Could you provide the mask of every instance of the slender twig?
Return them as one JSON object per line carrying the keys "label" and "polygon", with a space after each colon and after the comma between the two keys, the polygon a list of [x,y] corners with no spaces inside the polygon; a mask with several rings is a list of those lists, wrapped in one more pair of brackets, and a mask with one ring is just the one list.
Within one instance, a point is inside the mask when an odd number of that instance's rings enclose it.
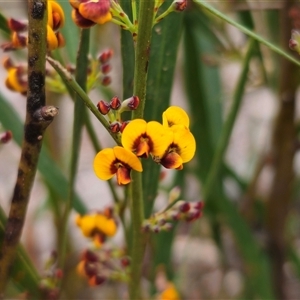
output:
{"label": "slender twig", "polygon": [[[72,143],[72,147],[70,167],[69,183],[68,198],[63,215],[62,222],[63,222],[62,229],[62,236],[59,254],[59,264],[62,269],[64,267],[67,248],[67,240],[68,238],[67,231],[69,215],[73,205],[74,192],[74,188],[78,164],[79,153],[81,138],[82,129],[84,122],[86,113],[85,108],[84,102],[82,102],[79,95],[75,93],[74,101],[75,99],[74,110],[73,132]],[[83,89],[84,93],[86,90],[88,67],[88,55],[89,49],[90,29],[82,29],[80,36],[80,42],[76,62],[76,67],[75,78],[77,83]]]}
{"label": "slender twig", "polygon": [[3,297],[4,290],[9,276],[9,271],[12,266],[23,227],[25,219],[28,202],[35,175],[44,132],[47,127],[52,121],[54,117],[58,112],[58,108],[51,106],[45,106],[45,68],[46,44],[47,0],[39,0],[37,1],[28,1],[28,13],[29,27],[28,36],[29,40],[28,45],[28,83],[27,100],[26,115],[24,135],[16,185],[13,193],[11,206],[5,230],[5,234],[0,259],[0,298]]}
{"label": "slender twig", "polygon": [[[155,0],[139,1],[138,31],[135,56],[134,89],[134,95],[138,96],[140,100],[140,104],[137,110],[133,111],[132,118],[143,118],[146,95],[146,87],[148,70],[148,66],[150,50],[150,44],[153,22]],[[144,215],[142,181],[141,173],[133,171],[131,189],[131,202],[130,204],[132,220],[132,236],[131,255],[132,259],[131,270],[131,280],[129,286],[130,299],[141,299],[140,286],[140,281],[142,265],[145,247],[145,236],[142,232],[142,223],[144,219]]]}
{"label": "slender twig", "polygon": [[112,133],[109,124],[102,114],[99,112],[97,108],[88,96],[72,76],[60,63],[49,56],[47,56],[47,60],[57,72],[64,81],[69,88],[70,88],[76,93],[95,116],[109,133],[119,146],[120,144],[121,146],[120,135],[121,134],[116,134]]}

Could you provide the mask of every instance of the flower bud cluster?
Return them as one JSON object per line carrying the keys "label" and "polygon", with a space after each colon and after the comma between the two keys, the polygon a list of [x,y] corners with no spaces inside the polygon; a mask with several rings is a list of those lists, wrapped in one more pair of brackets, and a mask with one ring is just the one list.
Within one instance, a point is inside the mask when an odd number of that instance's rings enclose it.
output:
{"label": "flower bud cluster", "polygon": [[138,97],[137,96],[133,96],[121,102],[121,101],[118,96],[114,96],[109,103],[102,100],[98,101],[97,107],[99,111],[102,115],[108,115],[109,120],[110,124],[110,128],[113,133],[117,133],[120,132],[122,133],[128,123],[127,121],[122,121],[121,118],[121,113],[125,111],[129,111],[137,109],[138,106],[140,101]]}
{"label": "flower bud cluster", "polygon": [[81,255],[80,261],[77,267],[77,273],[87,279],[90,286],[96,286],[101,285],[105,282],[109,280],[128,281],[129,275],[130,260],[128,256],[124,255],[124,251],[117,249],[106,248],[102,248],[96,251],[91,249],[86,249]]}
{"label": "flower bud cluster", "polygon": [[112,49],[108,49],[104,51],[98,56],[98,61],[100,65],[100,69],[103,76],[103,77],[101,80],[101,84],[104,86],[108,86],[111,82],[111,78],[108,74],[111,70],[112,68],[110,62],[111,57],[113,56],[113,52]]}
{"label": "flower bud cluster", "polygon": [[50,258],[46,261],[44,268],[44,274],[41,279],[39,287],[41,294],[42,298],[45,299],[58,299],[59,294],[59,290],[58,287],[60,284],[60,282],[63,278],[63,270],[59,268],[56,267],[57,255],[57,254],[54,250],[51,254]]}
{"label": "flower bud cluster", "polygon": [[202,216],[203,202],[199,201],[200,202],[189,202],[181,200],[175,203],[171,208],[165,211],[156,213],[148,219],[144,221],[142,227],[145,232],[149,231],[157,233],[161,231],[168,231],[172,229],[174,221],[181,221],[179,220],[190,222],[196,220]]}

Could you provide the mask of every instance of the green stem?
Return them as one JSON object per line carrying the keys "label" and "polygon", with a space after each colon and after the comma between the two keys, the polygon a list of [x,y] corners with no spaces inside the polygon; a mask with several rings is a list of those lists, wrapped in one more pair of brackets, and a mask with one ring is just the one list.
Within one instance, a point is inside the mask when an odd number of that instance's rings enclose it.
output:
{"label": "green stem", "polygon": [[[69,186],[68,195],[68,199],[66,203],[65,209],[62,220],[62,232],[59,255],[59,266],[63,269],[64,266],[67,248],[67,240],[68,236],[67,231],[69,214],[73,206],[74,191],[74,187],[78,165],[79,151],[80,147],[81,137],[82,128],[84,123],[86,111],[85,110],[84,102],[82,102],[79,95],[75,93],[74,115],[73,132],[72,143],[71,160]],[[76,72],[75,76],[77,84],[85,91],[86,89],[87,76],[88,62],[89,44],[90,36],[90,29],[82,29],[81,31],[79,48],[78,50],[76,62]]]}
{"label": "green stem", "polygon": [[240,30],[244,33],[261,43],[268,47],[275,52],[297,65],[300,66],[300,61],[295,59],[294,57],[290,55],[285,51],[266,40],[264,38],[243,26],[219,11],[204,1],[198,0],[194,0],[195,3],[200,6],[204,8],[214,15],[230,24],[234,26]]}
{"label": "green stem", "polygon": [[218,175],[223,163],[223,158],[228,145],[229,141],[238,112],[242,101],[248,73],[250,61],[255,51],[256,41],[252,38],[249,45],[248,50],[243,61],[242,71],[234,93],[232,106],[225,123],[223,129],[210,169],[207,179],[205,183],[204,192],[204,199],[207,201],[210,197],[215,185]]}
{"label": "green stem", "polygon": [[76,93],[85,104],[100,122],[109,133],[118,145],[121,145],[120,136],[120,134],[115,134],[111,132],[109,124],[103,115],[99,112],[97,108],[85,92],[71,75],[59,62],[48,56],[47,55],[47,60],[62,78],[67,86]]}
{"label": "green stem", "polygon": [[[139,1],[138,32],[135,53],[134,87],[134,95],[138,96],[140,100],[140,105],[132,114],[132,118],[143,118],[145,105],[147,80],[149,56],[150,52],[150,44],[152,31],[155,0]],[[132,233],[131,256],[132,260],[131,267],[131,280],[129,286],[129,291],[130,299],[141,299],[140,286],[141,271],[145,247],[145,236],[141,230],[144,217],[144,210],[142,182],[142,176],[140,172],[132,171],[131,196],[131,200],[130,204],[132,221]]]}

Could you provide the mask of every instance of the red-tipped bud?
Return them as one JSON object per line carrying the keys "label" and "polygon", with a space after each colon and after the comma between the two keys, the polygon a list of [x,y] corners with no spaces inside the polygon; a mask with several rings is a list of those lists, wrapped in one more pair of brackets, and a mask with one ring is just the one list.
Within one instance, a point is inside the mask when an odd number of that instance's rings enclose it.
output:
{"label": "red-tipped bud", "polygon": [[8,27],[13,31],[17,32],[21,32],[27,30],[27,24],[24,22],[19,21],[12,18],[11,18],[9,19],[8,20]]}
{"label": "red-tipped bud", "polygon": [[106,74],[110,72],[112,68],[110,64],[108,63],[106,63],[102,65],[101,68],[101,72],[104,74]]}
{"label": "red-tipped bud", "polygon": [[120,123],[118,122],[112,122],[114,123],[110,124],[110,128],[112,133],[116,133],[120,132]]}
{"label": "red-tipped bud", "polygon": [[83,261],[84,260],[85,260],[89,262],[96,262],[98,261],[98,257],[97,254],[92,251],[88,249],[82,254]]}
{"label": "red-tipped bud", "polygon": [[162,230],[161,229],[158,225],[154,225],[152,229],[152,230],[154,233],[158,233]]}
{"label": "red-tipped bud", "polygon": [[118,110],[120,108],[121,104],[121,103],[120,99],[116,96],[112,98],[110,102],[110,105],[111,109],[116,110]]}
{"label": "red-tipped bud", "polygon": [[187,5],[187,0],[175,0],[173,3],[175,11],[181,12],[182,11],[186,9]]}
{"label": "red-tipped bud", "polygon": [[99,61],[103,64],[109,61],[113,55],[113,51],[112,49],[108,49],[106,50],[101,53],[100,54],[98,58]]}
{"label": "red-tipped bud", "polygon": [[124,268],[130,265],[131,262],[129,257],[124,257],[122,258],[121,259],[121,264],[123,268],[124,266]]}
{"label": "red-tipped bud", "polygon": [[102,80],[101,79],[101,84],[104,86],[108,86],[111,82],[111,77],[109,76],[104,76]]}
{"label": "red-tipped bud", "polygon": [[86,276],[91,277],[96,275],[98,271],[97,268],[96,264],[92,263],[85,263],[84,269]]}
{"label": "red-tipped bud", "polygon": [[138,96],[133,96],[127,99],[122,102],[122,111],[135,110],[139,105],[140,101]]}
{"label": "red-tipped bud", "polygon": [[102,100],[100,100],[97,105],[97,107],[99,111],[102,115],[106,115],[110,110],[111,109],[110,104]]}
{"label": "red-tipped bud", "polygon": [[3,144],[7,143],[11,140],[13,136],[11,131],[7,131],[3,134],[2,135],[1,137],[0,135],[0,142]]}
{"label": "red-tipped bud", "polygon": [[130,121],[125,121],[121,123],[120,132],[122,133],[129,122]]}
{"label": "red-tipped bud", "polygon": [[55,277],[58,279],[62,279],[63,277],[63,270],[61,269],[56,269],[55,272]]}
{"label": "red-tipped bud", "polygon": [[18,32],[14,32],[12,36],[12,45],[17,49],[26,47],[27,43],[27,37],[17,33]]}
{"label": "red-tipped bud", "polygon": [[200,201],[195,203],[194,202],[193,207],[198,210],[202,210],[204,206],[204,202]]}
{"label": "red-tipped bud", "polygon": [[190,204],[188,202],[184,202],[184,203],[180,205],[179,210],[184,213],[188,212],[190,209]]}

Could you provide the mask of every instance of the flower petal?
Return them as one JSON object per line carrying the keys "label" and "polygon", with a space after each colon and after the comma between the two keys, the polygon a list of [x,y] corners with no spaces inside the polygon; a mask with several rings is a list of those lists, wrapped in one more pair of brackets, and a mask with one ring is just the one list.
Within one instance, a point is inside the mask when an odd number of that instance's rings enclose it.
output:
{"label": "flower petal", "polygon": [[170,106],[163,114],[163,125],[166,127],[170,127],[174,125],[183,125],[189,128],[189,118],[186,112],[181,108],[177,106]]}
{"label": "flower petal", "polygon": [[79,227],[80,227],[82,232],[84,236],[89,237],[91,237],[96,225],[96,215],[85,215],[78,218],[77,218],[76,222]]}
{"label": "flower petal", "polygon": [[108,148],[99,152],[96,156],[93,163],[94,171],[97,176],[98,177],[103,180],[107,180],[112,178],[113,177],[117,170],[113,164],[116,159],[116,157],[113,149],[109,148]]}
{"label": "flower petal", "polygon": [[190,131],[190,130],[184,127],[185,126],[176,125],[172,127],[172,129],[174,133],[174,137],[173,144],[177,147],[177,151],[176,152],[181,156],[183,163],[185,163],[191,160],[194,156],[196,149],[196,144],[195,139],[193,135]]}
{"label": "flower petal", "polygon": [[160,163],[166,168],[169,169],[182,169],[182,163],[183,163],[182,159],[179,154],[173,151],[168,153],[161,159]]}
{"label": "flower petal", "polygon": [[117,229],[117,226],[115,220],[112,218],[107,218],[107,217],[103,215],[98,213],[95,217],[96,228],[101,232],[108,236],[112,236],[116,233]]}
{"label": "flower petal", "polygon": [[119,166],[117,170],[116,177],[117,175],[117,183],[120,185],[126,185],[130,183],[131,181],[130,173],[132,169],[125,166]]}
{"label": "flower petal", "polygon": [[90,20],[98,24],[103,24],[111,20],[112,16],[110,12],[110,1],[108,0],[101,0],[95,1],[97,0],[91,0],[93,1],[88,1],[80,4],[79,7],[79,11],[81,15],[85,18]]}
{"label": "flower petal", "polygon": [[172,142],[173,138],[173,134],[171,130],[170,129],[165,127],[161,124],[155,121],[150,121],[152,122],[147,123],[147,128],[146,132],[147,136],[151,139],[151,144],[152,148],[150,150],[152,155],[155,156],[162,157],[165,153],[168,148],[168,147]]}
{"label": "flower petal", "polygon": [[[131,168],[139,172],[143,172],[142,165],[139,159],[135,154],[124,148],[119,146],[117,146],[113,148],[114,154],[115,156],[120,162],[125,164]],[[127,128],[126,126],[125,130]]]}
{"label": "flower petal", "polygon": [[145,120],[141,119],[134,119],[128,123],[123,131],[122,136],[122,144],[124,148],[133,152],[135,152],[138,144],[139,144],[139,139],[142,135],[146,133],[147,124]]}

